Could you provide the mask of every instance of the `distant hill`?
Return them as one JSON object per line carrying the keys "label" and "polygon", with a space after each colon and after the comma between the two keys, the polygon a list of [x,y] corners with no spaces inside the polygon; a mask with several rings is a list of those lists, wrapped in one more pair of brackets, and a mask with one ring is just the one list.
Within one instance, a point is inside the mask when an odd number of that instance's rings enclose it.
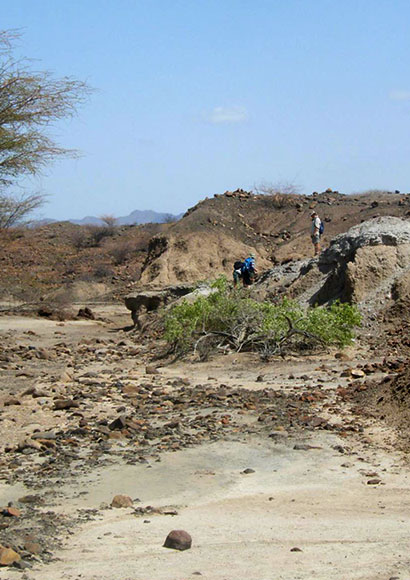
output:
{"label": "distant hill", "polygon": [[[129,214],[130,215],[118,217],[116,221],[117,225],[127,225],[151,223],[162,223],[176,221],[184,214],[176,215],[168,213],[162,213],[151,210],[135,210]],[[83,225],[91,224],[98,225],[104,224],[100,218],[93,216],[87,216],[79,220],[71,219],[67,220],[74,224]]]}
{"label": "distant hill", "polygon": [[[118,217],[116,221],[116,225],[137,225],[149,223],[163,223],[179,221],[183,214],[175,215],[168,213],[162,213],[151,210],[135,210],[129,214],[130,215]],[[104,223],[100,218],[93,216],[87,216],[81,219],[71,219],[63,220],[78,225],[101,225]],[[37,220],[32,224],[37,226],[51,224],[61,220],[50,219],[44,218],[46,219]]]}

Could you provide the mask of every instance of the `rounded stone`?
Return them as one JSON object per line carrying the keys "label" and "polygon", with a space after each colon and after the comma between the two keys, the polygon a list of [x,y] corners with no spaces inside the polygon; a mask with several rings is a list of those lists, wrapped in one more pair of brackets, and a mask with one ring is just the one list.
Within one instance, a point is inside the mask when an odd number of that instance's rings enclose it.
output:
{"label": "rounded stone", "polygon": [[190,535],[186,531],[182,530],[172,530],[168,535],[163,546],[167,548],[179,550],[181,551],[186,550],[191,548],[192,543],[192,539]]}
{"label": "rounded stone", "polygon": [[132,507],[133,503],[133,500],[128,495],[115,495],[111,503],[111,506],[115,508],[123,508]]}

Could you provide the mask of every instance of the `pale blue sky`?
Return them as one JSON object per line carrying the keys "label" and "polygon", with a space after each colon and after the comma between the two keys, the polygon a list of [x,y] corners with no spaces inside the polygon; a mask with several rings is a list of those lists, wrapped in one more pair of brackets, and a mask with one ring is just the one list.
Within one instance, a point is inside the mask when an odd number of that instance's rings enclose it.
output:
{"label": "pale blue sky", "polygon": [[42,214],[59,219],[104,214],[125,215],[138,208],[177,213],[196,203],[198,199],[238,187],[249,188],[260,182],[294,181],[307,193],[331,187],[347,193],[375,187],[410,191],[410,4],[409,0],[152,0],[0,0],[1,29],[20,28],[19,53],[39,60],[36,67],[54,71],[57,76],[71,75],[87,81],[97,90],[75,119],[59,124],[55,132],[61,145],[78,148],[84,153],[81,159],[60,161],[49,168],[43,177],[30,185],[51,196]]}

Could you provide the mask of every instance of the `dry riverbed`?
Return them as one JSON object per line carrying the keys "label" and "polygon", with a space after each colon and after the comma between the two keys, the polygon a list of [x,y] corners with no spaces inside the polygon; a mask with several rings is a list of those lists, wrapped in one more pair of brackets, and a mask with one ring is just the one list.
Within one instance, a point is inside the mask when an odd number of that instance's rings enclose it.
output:
{"label": "dry riverbed", "polygon": [[[294,358],[263,364],[250,355],[226,355],[206,363],[150,368],[150,344],[125,329],[130,319],[121,307],[93,308],[101,320],[64,322],[4,316],[0,318],[1,353],[0,426],[1,455],[0,507],[18,510],[0,517],[0,544],[13,548],[22,558],[17,566],[0,568],[0,579],[55,580],[61,579],[176,580],[197,577],[213,579],[405,579],[410,578],[408,536],[410,513],[410,474],[406,457],[395,450],[395,432],[378,421],[352,413],[351,389],[359,391],[368,374],[381,378],[386,371],[379,360],[369,360],[366,348],[360,346],[341,357],[334,352],[318,357]],[[184,529],[192,536],[192,549],[181,552],[162,547],[169,530]],[[110,506],[113,496],[124,493],[134,501],[130,507],[117,509]]]}

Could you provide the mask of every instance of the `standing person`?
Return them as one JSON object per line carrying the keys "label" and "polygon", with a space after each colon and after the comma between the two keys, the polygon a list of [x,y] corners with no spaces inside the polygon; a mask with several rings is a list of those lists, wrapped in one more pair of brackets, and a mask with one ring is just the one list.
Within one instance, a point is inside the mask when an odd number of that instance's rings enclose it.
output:
{"label": "standing person", "polygon": [[242,279],[244,287],[250,286],[253,282],[256,276],[257,272],[255,266],[255,255],[251,255],[243,262],[242,269]]}
{"label": "standing person", "polygon": [[314,246],[314,254],[315,256],[319,255],[321,250],[320,243],[321,235],[323,231],[322,227],[322,223],[317,213],[314,210],[311,215],[312,222],[311,223],[311,239]]}

